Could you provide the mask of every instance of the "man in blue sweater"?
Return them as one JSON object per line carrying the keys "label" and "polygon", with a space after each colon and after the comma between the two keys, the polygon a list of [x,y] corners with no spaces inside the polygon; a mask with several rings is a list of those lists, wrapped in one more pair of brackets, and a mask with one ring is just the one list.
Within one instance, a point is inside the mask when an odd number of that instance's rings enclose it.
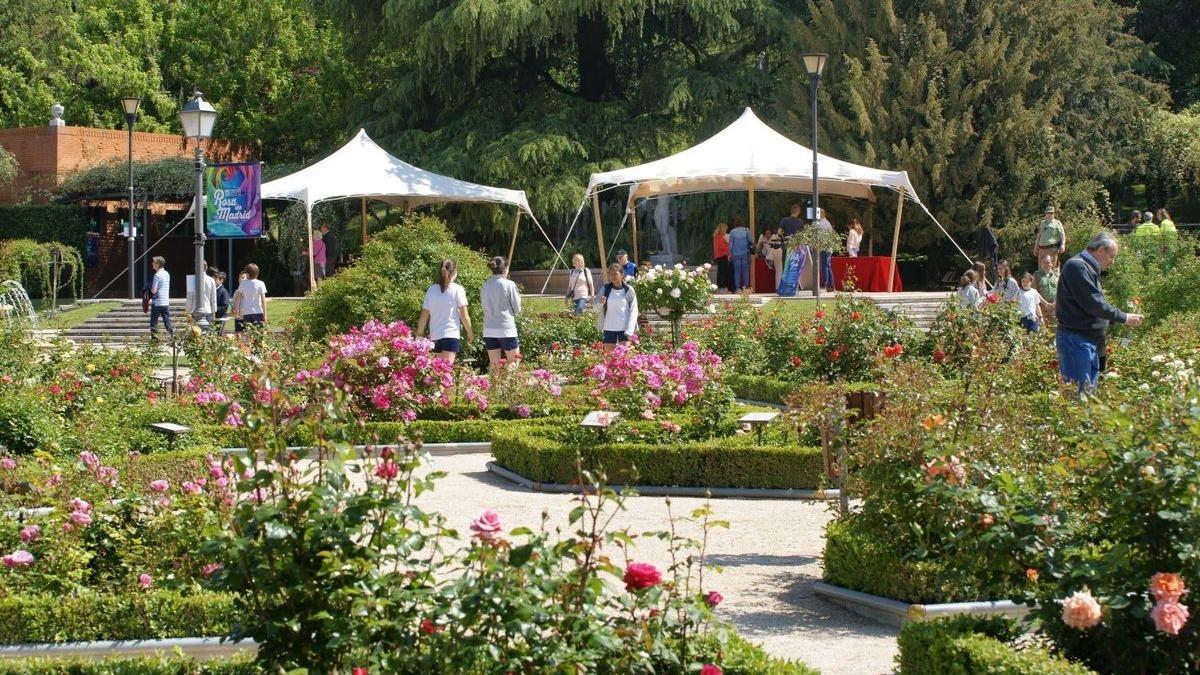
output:
{"label": "man in blue sweater", "polygon": [[1101,356],[1109,321],[1116,321],[1132,327],[1139,326],[1144,318],[1138,314],[1127,314],[1107,302],[1100,284],[1101,273],[1112,265],[1118,253],[1118,244],[1113,234],[1101,231],[1090,240],[1086,249],[1063,264],[1057,288],[1056,313],[1058,324],[1056,336],[1056,344],[1060,370],[1064,381],[1077,383],[1080,393],[1093,390],[1097,381]]}

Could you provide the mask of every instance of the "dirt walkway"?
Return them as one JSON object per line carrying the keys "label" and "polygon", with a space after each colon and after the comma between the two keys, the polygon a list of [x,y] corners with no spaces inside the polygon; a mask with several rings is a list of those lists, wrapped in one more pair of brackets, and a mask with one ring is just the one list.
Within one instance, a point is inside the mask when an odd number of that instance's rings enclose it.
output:
{"label": "dirt walkway", "polygon": [[[721,499],[712,501],[717,518],[730,521],[730,530],[714,529],[709,540],[710,561],[723,571],[705,576],[705,587],[718,590],[726,599],[717,611],[743,634],[776,655],[799,659],[829,675],[869,675],[893,672],[896,630],[870,622],[812,595],[812,584],[819,579],[824,525],[831,516],[823,503],[788,500],[743,500]],[[544,509],[549,512],[552,525],[565,526],[571,497],[530,492],[487,472],[488,453],[434,457],[435,468],[448,473],[433,493],[420,498],[425,508],[442,512],[460,532],[484,507],[497,510],[506,530],[521,525],[537,528]],[[668,518],[664,498],[641,497],[632,499],[616,522],[639,531],[665,529]],[[639,540],[637,559],[664,566],[668,561],[665,545],[655,539]],[[672,509],[676,515],[687,514],[704,503],[702,499],[673,498]]]}

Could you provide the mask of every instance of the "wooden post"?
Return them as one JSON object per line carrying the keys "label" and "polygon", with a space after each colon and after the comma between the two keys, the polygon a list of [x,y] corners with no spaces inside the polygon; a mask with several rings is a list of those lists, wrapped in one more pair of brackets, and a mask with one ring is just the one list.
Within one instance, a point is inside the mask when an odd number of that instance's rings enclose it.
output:
{"label": "wooden post", "polygon": [[636,202],[632,201],[629,206],[632,232],[632,243],[633,261],[636,265],[640,265],[639,250],[638,224],[636,214]]}
{"label": "wooden post", "polygon": [[518,207],[516,211],[516,217],[514,221],[514,227],[507,258],[505,264],[504,276],[507,277],[511,266],[511,263],[515,248],[521,215],[521,209]]}
{"label": "wooden post", "polygon": [[896,261],[898,246],[898,239],[900,230],[905,194],[904,188],[902,186],[899,191],[899,200],[895,222],[891,254],[890,270],[888,280],[888,293],[893,292],[896,269]]}
{"label": "wooden post", "polygon": [[362,244],[365,246],[368,237],[367,232],[367,199],[364,195],[361,199],[361,232]]}
{"label": "wooden post", "polygon": [[754,247],[756,242],[755,237],[755,203],[754,180],[752,176],[748,180],[748,214],[749,222],[748,224],[751,235],[751,250],[749,270],[750,288],[751,293],[755,292],[755,285],[756,275],[755,270]]}
{"label": "wooden post", "polygon": [[592,194],[593,208],[593,213],[599,250],[599,258],[602,281],[607,282],[607,274],[606,253],[602,226],[600,205],[597,191]]}

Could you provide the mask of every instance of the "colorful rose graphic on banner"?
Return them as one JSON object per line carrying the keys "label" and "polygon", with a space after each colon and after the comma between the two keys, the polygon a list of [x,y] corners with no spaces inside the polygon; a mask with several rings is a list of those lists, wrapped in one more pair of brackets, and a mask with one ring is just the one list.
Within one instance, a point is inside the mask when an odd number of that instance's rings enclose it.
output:
{"label": "colorful rose graphic on banner", "polygon": [[261,182],[260,163],[237,163],[212,165],[205,168],[206,202],[206,227],[208,236],[219,238],[249,238],[262,236],[262,212],[260,186]]}

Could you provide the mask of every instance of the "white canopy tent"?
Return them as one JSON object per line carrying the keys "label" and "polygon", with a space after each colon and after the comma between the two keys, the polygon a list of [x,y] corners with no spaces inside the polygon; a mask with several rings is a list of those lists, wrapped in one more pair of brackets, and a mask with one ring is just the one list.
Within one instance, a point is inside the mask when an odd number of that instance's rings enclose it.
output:
{"label": "white canopy tent", "polygon": [[366,239],[366,199],[372,199],[410,207],[436,203],[459,202],[489,202],[517,206],[516,218],[508,258],[511,262],[521,215],[526,213],[546,238],[551,241],[532,214],[524,191],[480,185],[430,172],[409,164],[389,154],[361,130],[345,145],[324,159],[297,172],[262,185],[262,198],[294,201],[304,203],[307,218],[310,286],[315,283],[312,255],[312,210],[317,203],[339,199],[361,198],[363,206],[362,238]]}
{"label": "white canopy tent", "polygon": [[[646,164],[591,175],[584,201],[591,197],[603,269],[606,256],[600,219],[599,192],[610,187],[631,185],[625,211],[632,225],[634,258],[638,253],[636,212],[631,208],[637,198],[719,191],[747,191],[749,195],[749,226],[753,236],[755,228],[754,190],[810,193],[813,180],[813,150],[783,136],[763,123],[749,107],[737,120],[712,137],[686,150]],[[899,197],[891,259],[894,277],[896,247],[905,198],[913,201],[928,214],[905,171],[890,171],[861,166],[817,153],[817,168],[820,194],[877,200],[873,188],[886,188],[897,192]]]}

